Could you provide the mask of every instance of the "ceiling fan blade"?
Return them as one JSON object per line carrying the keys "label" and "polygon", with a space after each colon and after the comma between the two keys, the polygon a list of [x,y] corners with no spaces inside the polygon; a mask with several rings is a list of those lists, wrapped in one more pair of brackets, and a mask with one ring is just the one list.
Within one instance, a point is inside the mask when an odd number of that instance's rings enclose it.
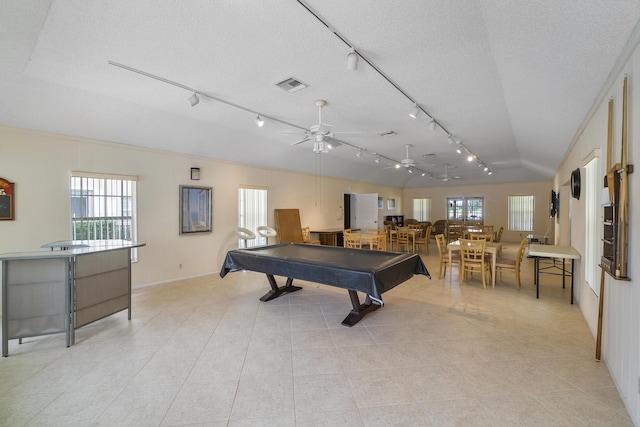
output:
{"label": "ceiling fan blade", "polygon": [[330,144],[334,148],[339,146],[342,145],[340,141],[328,135],[327,135],[324,137],[324,141]]}
{"label": "ceiling fan blade", "polygon": [[291,144],[293,146],[297,145],[310,140],[311,138],[308,136],[298,141]]}

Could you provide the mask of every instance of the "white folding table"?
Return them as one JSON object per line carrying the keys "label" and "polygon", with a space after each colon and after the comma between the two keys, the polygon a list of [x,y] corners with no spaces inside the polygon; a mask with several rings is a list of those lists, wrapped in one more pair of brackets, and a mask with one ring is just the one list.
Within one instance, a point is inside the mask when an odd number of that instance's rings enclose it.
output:
{"label": "white folding table", "polygon": [[[528,255],[534,258],[534,284],[536,287],[536,298],[539,298],[539,290],[540,286],[539,279],[540,274],[563,275],[563,289],[565,286],[565,278],[567,273],[570,273],[571,279],[571,304],[573,304],[574,280],[574,263],[576,259],[580,259],[580,254],[576,249],[570,246],[550,245],[530,244]],[[540,258],[548,258],[553,260],[553,264],[549,266],[540,268]],[[571,268],[570,272],[566,270],[565,263],[566,258],[571,260]],[[562,259],[562,266],[560,267],[555,264],[555,259]],[[554,270],[552,271],[545,271],[547,270]]]}

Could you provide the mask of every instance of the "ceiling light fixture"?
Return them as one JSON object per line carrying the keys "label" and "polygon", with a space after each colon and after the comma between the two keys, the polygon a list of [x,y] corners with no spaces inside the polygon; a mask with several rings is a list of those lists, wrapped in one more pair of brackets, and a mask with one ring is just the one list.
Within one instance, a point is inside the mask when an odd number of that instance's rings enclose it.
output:
{"label": "ceiling light fixture", "polygon": [[262,127],[264,124],[264,119],[259,115],[257,115],[255,119],[255,123],[258,127]]}
{"label": "ceiling light fixture", "polygon": [[432,131],[434,131],[436,127],[436,121],[432,118],[430,121],[429,125],[429,129]]}
{"label": "ceiling light fixture", "polygon": [[462,150],[463,151],[461,147],[458,147],[456,150],[456,151],[458,154],[462,154]]}
{"label": "ceiling light fixture", "polygon": [[453,137],[450,133],[447,138],[447,142],[451,145],[455,142]]}
{"label": "ceiling light fixture", "polygon": [[314,142],[313,152],[316,154],[328,153],[328,148],[329,148],[326,143],[322,140]]}
{"label": "ceiling light fixture", "polygon": [[375,163],[378,163],[379,164],[381,160],[379,155],[377,155],[377,157],[375,159]]}
{"label": "ceiling light fixture", "polygon": [[409,116],[415,119],[416,118],[417,118],[420,112],[420,108],[419,108],[417,103],[415,103],[414,107],[409,114]]}
{"label": "ceiling light fixture", "polygon": [[426,174],[426,172],[422,172],[421,176],[424,177]]}
{"label": "ceiling light fixture", "polygon": [[492,175],[492,171],[490,169],[487,173],[488,175]]}
{"label": "ceiling light fixture", "polygon": [[347,60],[346,64],[347,70],[353,71],[357,70],[359,57],[354,48],[353,47],[347,56]]}
{"label": "ceiling light fixture", "polygon": [[360,157],[362,156],[362,152],[363,150],[359,148],[356,154],[356,157]]}
{"label": "ceiling light fixture", "polygon": [[199,99],[197,92],[194,92],[188,99],[188,101],[192,107],[193,107],[198,104],[200,100]]}
{"label": "ceiling light fixture", "polygon": [[467,157],[467,161],[472,162],[474,160],[474,156],[471,154]]}

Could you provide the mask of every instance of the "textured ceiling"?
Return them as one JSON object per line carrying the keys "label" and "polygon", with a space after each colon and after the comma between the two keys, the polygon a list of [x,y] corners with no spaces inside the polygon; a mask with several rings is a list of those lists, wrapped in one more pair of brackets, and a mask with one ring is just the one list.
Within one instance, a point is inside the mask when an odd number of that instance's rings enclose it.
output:
{"label": "textured ceiling", "polygon": [[[285,169],[403,187],[543,180],[551,178],[640,18],[640,2],[619,0],[576,2],[549,0],[348,1],[330,0],[242,0],[138,1],[4,0],[0,4],[0,124]],[[345,143],[321,155],[312,153],[313,141],[291,146],[319,119],[314,100],[327,99],[322,118],[336,131],[359,132],[334,135]],[[447,143],[447,130],[494,172],[490,176]],[[410,156],[421,163],[412,172],[384,167],[405,157],[405,144],[411,144]],[[273,85],[292,75],[310,86],[292,94]],[[356,72],[345,69],[351,44],[361,56]],[[189,87],[205,94],[194,108],[188,104]],[[173,82],[178,86],[108,63],[112,61]],[[448,171],[462,180],[441,181],[445,163],[454,166]],[[255,112],[271,117],[261,129],[254,125]],[[408,117],[414,101],[424,110],[415,120]],[[432,132],[426,112],[440,124]],[[392,130],[397,135],[381,137],[377,133]],[[377,165],[373,152],[384,156]]]}

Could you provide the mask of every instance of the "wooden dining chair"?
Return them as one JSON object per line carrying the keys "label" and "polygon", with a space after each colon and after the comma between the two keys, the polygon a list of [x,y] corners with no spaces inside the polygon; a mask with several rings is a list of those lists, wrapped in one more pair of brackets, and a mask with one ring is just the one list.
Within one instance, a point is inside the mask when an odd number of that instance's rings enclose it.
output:
{"label": "wooden dining chair", "polygon": [[415,236],[415,240],[416,250],[418,252],[420,246],[424,246],[426,255],[429,255],[429,243],[431,231],[432,226],[428,225],[430,226],[423,227],[420,234]]}
{"label": "wooden dining chair", "polygon": [[482,233],[473,232],[469,233],[469,240],[484,240],[488,243],[492,243],[493,241],[493,234],[491,233]]}
{"label": "wooden dining chair", "polygon": [[308,244],[312,244],[319,245],[321,244],[320,240],[312,239],[310,231],[310,227],[303,227],[302,230],[303,242]]}
{"label": "wooden dining chair", "polygon": [[491,273],[490,264],[485,258],[485,252],[486,240],[480,239],[481,240],[460,239],[460,253],[461,259],[459,279],[460,284],[467,279],[468,275],[474,272],[480,272],[482,276],[482,280],[483,288],[486,289],[486,274],[487,272]]}
{"label": "wooden dining chair", "polygon": [[446,246],[446,240],[444,234],[436,234],[435,238],[440,258],[439,278],[442,278],[446,273],[447,266],[451,267],[450,268],[450,274],[451,276],[451,271],[454,264],[460,266],[460,262],[461,260],[459,252],[453,252],[451,255],[451,266],[449,263],[449,257],[448,252]]}
{"label": "wooden dining chair", "polygon": [[397,250],[400,251],[401,246],[404,246],[405,251],[409,253],[410,245],[410,234],[409,227],[398,227],[396,230],[396,238]]}
{"label": "wooden dining chair", "polygon": [[393,250],[397,235],[396,230],[396,225],[391,222],[387,223],[387,221],[386,220],[384,226],[388,241],[388,247],[392,250]]}
{"label": "wooden dining chair", "polygon": [[498,257],[496,259],[496,275],[499,271],[502,277],[502,270],[507,270],[514,271],[516,280],[516,288],[520,290],[521,284],[520,275],[520,271],[521,265],[526,247],[528,242],[528,238],[523,238],[519,246],[515,259],[513,259]]}
{"label": "wooden dining chair", "polygon": [[504,227],[501,226],[494,240],[496,242],[501,242],[502,235],[504,230]]}
{"label": "wooden dining chair", "polygon": [[362,247],[362,241],[360,233],[343,232],[343,236],[344,246],[346,248],[356,248],[361,249]]}

